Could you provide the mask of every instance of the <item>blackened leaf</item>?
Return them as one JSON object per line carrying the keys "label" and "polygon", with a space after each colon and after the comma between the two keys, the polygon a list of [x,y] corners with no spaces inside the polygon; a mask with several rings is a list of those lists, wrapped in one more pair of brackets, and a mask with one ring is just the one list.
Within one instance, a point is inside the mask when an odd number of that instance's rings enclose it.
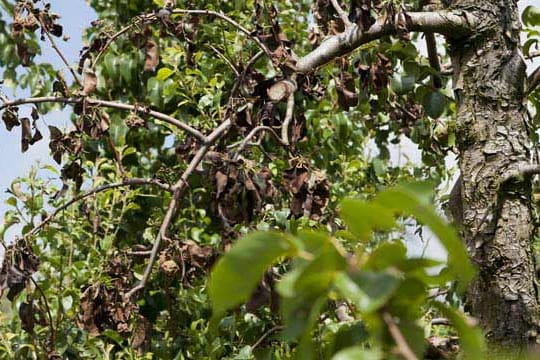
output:
{"label": "blackened leaf", "polygon": [[32,333],[35,325],[34,309],[33,305],[25,302],[22,302],[19,308],[19,316],[21,320],[21,328],[29,333]]}
{"label": "blackened leaf", "polygon": [[41,133],[38,128],[35,128],[35,131],[33,135],[31,140],[30,141],[30,145],[32,145],[39,141],[43,139],[43,135]]}
{"label": "blackened leaf", "polygon": [[3,113],[2,118],[3,122],[4,121],[7,131],[11,131],[13,127],[21,125],[20,124],[20,122],[16,113],[17,112],[10,110],[12,109],[8,109]]}
{"label": "blackened leaf", "polygon": [[31,114],[32,120],[36,121],[39,117],[39,113],[36,107],[33,107],[32,110]]}
{"label": "blackened leaf", "polygon": [[343,72],[340,77],[336,84],[336,89],[338,96],[338,102],[340,106],[343,110],[349,110],[350,107],[355,107],[358,103],[358,94],[356,90],[353,76],[349,73]]}
{"label": "blackened leaf", "polygon": [[48,127],[50,132],[50,136],[51,140],[58,140],[62,138],[63,136],[62,132],[56,127],[54,126],[49,125]]}
{"label": "blackened leaf", "polygon": [[61,25],[57,24],[53,24],[52,27],[51,31],[50,29],[51,34],[57,37],[61,37],[63,33],[63,28]]}

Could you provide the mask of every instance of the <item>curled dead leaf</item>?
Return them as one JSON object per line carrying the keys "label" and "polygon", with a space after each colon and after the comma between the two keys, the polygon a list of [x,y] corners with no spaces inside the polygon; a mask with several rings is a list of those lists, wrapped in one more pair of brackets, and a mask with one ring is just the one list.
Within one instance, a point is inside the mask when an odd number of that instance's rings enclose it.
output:
{"label": "curled dead leaf", "polygon": [[21,132],[21,149],[23,153],[27,151],[29,147],[30,143],[32,139],[31,126],[30,119],[26,118],[21,118],[23,119],[20,119],[22,127]]}
{"label": "curled dead leaf", "polygon": [[147,39],[145,46],[145,58],[144,71],[154,72],[159,63],[159,49],[157,43],[152,39]]}
{"label": "curled dead leaf", "polygon": [[340,107],[344,110],[349,110],[350,107],[356,107],[358,103],[358,94],[356,90],[354,78],[350,73],[346,72],[342,72],[339,78],[336,82],[336,89],[338,96],[338,103]]}
{"label": "curled dead leaf", "polygon": [[96,90],[97,86],[97,77],[94,71],[87,69],[84,74],[84,78],[83,93],[85,95],[91,95]]}

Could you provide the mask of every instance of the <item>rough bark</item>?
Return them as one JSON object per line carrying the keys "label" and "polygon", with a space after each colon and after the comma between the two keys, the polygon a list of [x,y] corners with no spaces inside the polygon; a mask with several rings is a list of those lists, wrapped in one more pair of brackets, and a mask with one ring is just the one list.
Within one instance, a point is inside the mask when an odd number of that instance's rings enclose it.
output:
{"label": "rough bark", "polygon": [[489,341],[500,346],[510,348],[532,344],[538,342],[539,306],[535,281],[535,267],[532,247],[533,227],[530,178],[506,181],[508,173],[517,171],[519,164],[528,163],[530,159],[529,129],[523,101],[526,76],[525,64],[520,52],[519,39],[520,24],[516,0],[458,0],[451,6],[455,9],[461,9],[475,13],[478,22],[476,31],[469,37],[458,39],[450,39],[454,73],[454,84],[457,101],[457,137],[459,141],[461,180],[462,232],[472,259],[478,269],[478,276],[468,291],[467,301],[470,311],[479,321]]}

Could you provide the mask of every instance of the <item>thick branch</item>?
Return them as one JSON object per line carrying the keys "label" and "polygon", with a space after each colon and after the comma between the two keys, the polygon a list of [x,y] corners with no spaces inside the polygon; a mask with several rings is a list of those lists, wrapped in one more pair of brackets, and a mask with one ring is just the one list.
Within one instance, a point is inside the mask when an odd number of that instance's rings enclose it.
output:
{"label": "thick branch", "polygon": [[89,98],[76,98],[56,97],[52,96],[48,97],[24,98],[11,101],[7,101],[0,105],[0,111],[11,106],[16,106],[24,104],[52,103],[75,104],[84,101],[88,104],[110,108],[139,112],[180,128],[204,143],[208,140],[201,132],[183,122],[163,113],[147,109],[143,106],[134,105]]}
{"label": "thick branch", "polygon": [[129,186],[152,185],[160,187],[164,190],[170,191],[173,189],[169,185],[162,183],[156,179],[148,179],[132,178],[130,179],[126,179],[121,182],[103,185],[92,189],[75,197],[56,209],[45,219],[26,234],[25,237],[32,236],[38,233],[41,229],[55,218],[58,214],[72,205],[88,197],[101,192],[121,187]]}
{"label": "thick branch", "polygon": [[396,24],[405,25],[408,31],[414,31],[438,33],[451,37],[455,37],[462,36],[470,32],[475,27],[476,17],[471,14],[461,11],[457,12],[443,11],[438,12],[413,12],[404,14],[402,13],[398,14],[392,22],[381,18],[366,31],[361,31],[358,26],[353,26],[342,33],[328,38],[317,48],[297,61],[296,68],[298,72],[305,73],[311,71],[324,64],[355,49],[364,44],[388,35],[394,35],[401,31]]}

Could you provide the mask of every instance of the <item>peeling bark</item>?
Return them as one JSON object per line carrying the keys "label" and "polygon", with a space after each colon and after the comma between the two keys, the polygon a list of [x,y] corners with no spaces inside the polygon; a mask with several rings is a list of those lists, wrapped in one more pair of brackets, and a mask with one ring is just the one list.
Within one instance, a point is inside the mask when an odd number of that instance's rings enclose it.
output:
{"label": "peeling bark", "polygon": [[533,226],[530,178],[525,177],[518,180],[504,181],[509,173],[517,172],[520,164],[529,163],[531,145],[526,110],[523,104],[524,90],[526,77],[524,61],[520,51],[519,38],[520,25],[517,0],[459,0],[451,7],[475,13],[478,22],[477,29],[470,37],[450,40],[454,72],[454,85],[457,101],[457,138],[459,142],[461,179],[462,233],[472,259],[478,270],[478,276],[468,291],[467,304],[471,313],[478,318],[489,342],[507,348],[534,344],[538,341],[539,315],[539,306],[535,281],[535,266],[532,248]]}

